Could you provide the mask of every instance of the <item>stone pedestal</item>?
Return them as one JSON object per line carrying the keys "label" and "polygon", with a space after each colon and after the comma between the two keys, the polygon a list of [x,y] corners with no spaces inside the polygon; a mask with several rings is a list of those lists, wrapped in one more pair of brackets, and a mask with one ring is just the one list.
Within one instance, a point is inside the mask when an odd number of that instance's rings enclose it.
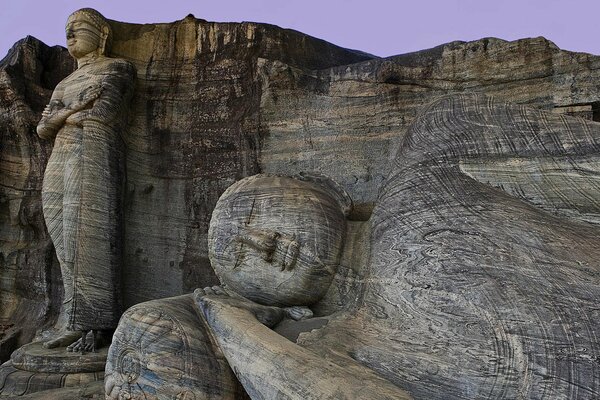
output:
{"label": "stone pedestal", "polygon": [[12,354],[11,360],[0,366],[0,397],[9,396],[20,396],[41,391],[66,387],[77,387],[91,382],[103,380],[108,347],[102,348],[98,352],[85,354],[68,352],[64,347],[53,349],[45,349],[40,342],[34,342],[21,347]]}

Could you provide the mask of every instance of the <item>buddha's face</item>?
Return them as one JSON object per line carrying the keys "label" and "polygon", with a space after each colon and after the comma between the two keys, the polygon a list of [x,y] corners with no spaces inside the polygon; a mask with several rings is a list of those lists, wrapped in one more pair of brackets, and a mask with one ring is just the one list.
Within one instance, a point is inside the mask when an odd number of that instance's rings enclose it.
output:
{"label": "buddha's face", "polygon": [[66,30],[67,47],[70,54],[76,59],[82,58],[83,57],[98,50],[101,44],[101,32],[81,14],[72,14],[67,21]]}
{"label": "buddha's face", "polygon": [[209,254],[213,268],[223,283],[245,297],[263,304],[284,306],[313,304],[323,297],[330,285],[336,270],[342,248],[345,220],[338,203],[323,190],[311,183],[288,178],[265,175],[257,175],[238,182],[228,189],[218,202],[211,220],[209,234]]}

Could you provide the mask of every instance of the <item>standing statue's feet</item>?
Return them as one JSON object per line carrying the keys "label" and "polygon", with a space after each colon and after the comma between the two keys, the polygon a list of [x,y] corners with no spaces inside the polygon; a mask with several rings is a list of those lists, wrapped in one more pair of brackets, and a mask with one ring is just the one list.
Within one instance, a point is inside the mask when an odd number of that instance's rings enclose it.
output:
{"label": "standing statue's feet", "polygon": [[217,306],[221,307],[224,306],[230,306],[246,310],[250,312],[256,317],[258,321],[270,328],[278,324],[286,315],[285,310],[277,307],[260,305],[244,298],[220,286],[215,286],[202,289],[195,289],[194,296],[195,301],[203,312],[208,313]]}
{"label": "standing statue's feet", "polygon": [[74,331],[64,331],[57,336],[43,343],[43,348],[51,349],[61,347],[66,347],[71,345],[79,340],[81,336],[80,332]]}
{"label": "standing statue's feet", "polygon": [[67,351],[72,352],[79,352],[83,353],[90,352],[94,352],[105,345],[110,343],[110,335],[105,331],[98,331],[93,330],[86,332],[86,333],[84,338],[81,333],[77,333],[79,339],[67,347]]}

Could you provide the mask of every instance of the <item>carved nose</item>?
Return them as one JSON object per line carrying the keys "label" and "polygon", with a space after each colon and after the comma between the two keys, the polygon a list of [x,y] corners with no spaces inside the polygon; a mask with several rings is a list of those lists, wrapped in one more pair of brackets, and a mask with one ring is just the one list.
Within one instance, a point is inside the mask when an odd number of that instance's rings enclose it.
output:
{"label": "carved nose", "polygon": [[66,32],[66,38],[69,39],[73,38],[74,36],[74,31],[72,29],[68,29]]}
{"label": "carved nose", "polygon": [[237,235],[235,239],[239,242],[249,245],[259,251],[263,259],[268,262],[272,261],[274,251],[275,251],[277,239],[279,236],[278,232],[257,230],[255,229],[248,228],[242,233]]}

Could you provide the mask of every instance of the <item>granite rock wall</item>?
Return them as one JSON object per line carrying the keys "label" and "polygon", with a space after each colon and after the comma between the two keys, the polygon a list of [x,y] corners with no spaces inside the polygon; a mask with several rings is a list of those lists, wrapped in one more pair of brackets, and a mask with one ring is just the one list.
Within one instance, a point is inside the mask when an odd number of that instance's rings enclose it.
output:
{"label": "granite rock wall", "polygon": [[361,61],[372,57],[359,52],[349,51],[297,32],[254,23],[211,23],[188,16],[183,20],[170,24],[141,25],[114,23],[113,55],[131,60],[136,66],[138,73],[136,92],[130,112],[132,116],[125,138],[127,149],[127,188],[125,215],[125,257],[124,280],[125,305],[191,291],[197,287],[217,282],[207,257],[207,230],[212,210],[222,192],[235,181],[261,171],[261,151],[263,139],[261,124],[261,105],[262,79],[258,73],[259,60],[266,59],[301,67],[319,69]]}
{"label": "granite rock wall", "polygon": [[27,37],[17,43],[0,63],[0,360],[5,360],[15,348],[30,341],[36,329],[48,323],[58,312],[62,291],[62,286],[58,264],[51,241],[45,228],[41,204],[41,191],[44,169],[52,148],[52,144],[40,139],[34,131],[43,109],[57,83],[73,69],[74,63],[65,49],[58,47],[50,48],[32,37]]}
{"label": "granite rock wall", "polygon": [[[468,43],[454,42],[424,51],[382,59],[357,51],[347,50],[294,31],[257,23],[212,23],[189,16],[173,23],[142,25],[112,22],[114,33],[112,55],[130,60],[137,67],[138,75],[128,129],[124,137],[127,147],[127,188],[125,198],[125,262],[123,284],[125,307],[150,299],[173,296],[216,283],[207,255],[207,232],[210,215],[221,193],[235,180],[261,172],[292,174],[303,171],[319,171],[341,183],[357,204],[351,218],[363,221],[369,214],[392,159],[408,127],[422,107],[440,96],[467,91],[483,92],[505,100],[595,120],[600,99],[600,57],[564,51],[541,37],[510,42],[490,38]],[[48,48],[32,37],[17,43],[0,65],[0,288],[2,333],[0,352],[9,352],[18,344],[3,344],[6,337],[20,337],[19,343],[30,340],[36,328],[54,319],[60,300],[60,276],[41,213],[40,190],[44,167],[52,145],[36,137],[34,129],[54,86],[75,67],[63,47]],[[9,333],[17,327],[22,330],[21,336]],[[25,323],[23,310],[30,310]]]}
{"label": "granite rock wall", "polygon": [[357,204],[374,202],[380,186],[389,169],[389,161],[398,149],[407,129],[423,106],[444,95],[466,92],[480,92],[504,100],[591,119],[597,117],[600,94],[600,57],[564,51],[542,37],[509,42],[492,38],[469,42],[455,42],[419,52],[314,71],[265,60],[260,63],[263,85],[261,107],[261,121],[264,139],[261,154],[262,171],[292,174],[303,170],[317,170],[329,175],[345,187]]}

